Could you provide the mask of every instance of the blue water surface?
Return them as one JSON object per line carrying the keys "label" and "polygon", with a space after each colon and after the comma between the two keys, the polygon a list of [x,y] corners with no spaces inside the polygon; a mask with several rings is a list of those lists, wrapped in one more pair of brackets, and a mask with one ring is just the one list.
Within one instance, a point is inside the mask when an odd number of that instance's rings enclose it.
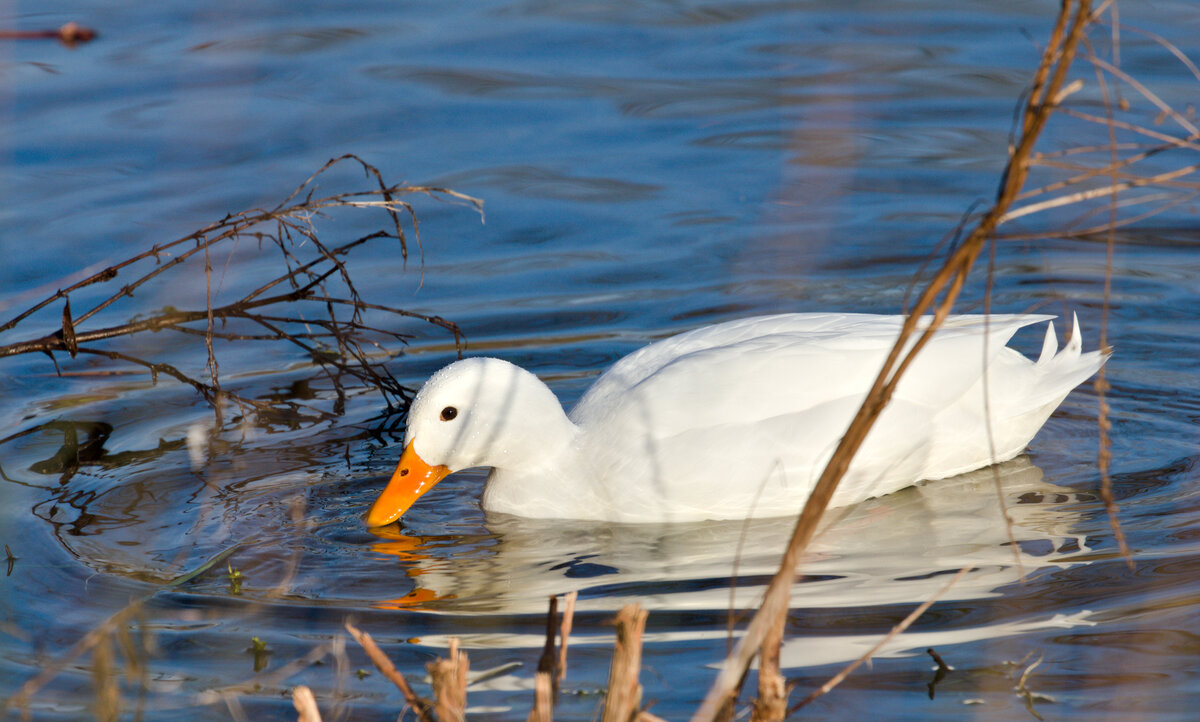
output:
{"label": "blue water surface", "polygon": [[[274,207],[329,160],[352,152],[394,183],[444,187],[484,200],[483,210],[418,194],[407,196],[420,220],[420,246],[379,240],[350,253],[348,266],[364,299],[455,321],[473,353],[505,357],[541,374],[569,406],[610,363],[657,337],[742,316],[789,311],[902,312],[917,272],[968,212],[995,197],[1020,99],[1027,90],[1058,6],[1050,2],[570,2],[496,0],[458,3],[104,3],[10,4],[0,26],[41,30],[74,20],[98,29],[99,39],[70,49],[53,41],[0,40],[0,322],[96,271],[244,209]],[[228,410],[220,421],[192,388],[107,358],[43,355],[0,358],[0,538],[14,557],[0,583],[0,695],[38,719],[79,719],[105,707],[94,670],[110,657],[122,716],[153,719],[294,719],[290,689],[310,685],[327,719],[395,719],[403,699],[347,638],[347,619],[372,633],[421,695],[431,694],[424,668],[459,637],[475,670],[495,673],[470,687],[470,713],[515,720],[528,714],[549,595],[581,593],[559,718],[593,719],[603,700],[617,608],[635,600],[650,609],[641,680],[653,713],[669,719],[691,716],[728,648],[729,608],[752,609],[790,530],[790,521],[628,528],[486,516],[479,508],[480,473],[447,479],[386,535],[369,533],[360,518],[398,457],[403,422],[370,387],[346,378],[344,399],[303,350],[281,343],[218,344],[223,385],[249,397],[293,401],[321,411],[258,419]],[[1099,494],[1097,392],[1087,384],[1070,396],[1023,457],[1003,467],[1004,493],[997,496],[990,472],[911,489],[855,508],[819,540],[796,588],[782,660],[798,700],[864,651],[965,564],[976,568],[900,638],[809,710],[821,717],[851,719],[1180,719],[1200,692],[1194,675],[1200,589],[1200,508],[1194,488],[1200,394],[1200,260],[1192,189],[1185,176],[1161,198],[1119,210],[1123,219],[1176,200],[1180,203],[1114,233],[1110,272],[1104,233],[1068,233],[1106,222],[1108,209],[1069,207],[1016,220],[964,289],[960,309],[1078,313],[1087,349],[1111,343],[1112,481],[1133,563],[1121,559]],[[1192,2],[1121,5],[1120,66],[1191,121],[1200,81],[1155,36],[1200,59],[1200,13]],[[91,320],[91,329],[170,308],[203,308],[208,290],[226,302],[281,272],[275,247],[246,239],[213,252],[211,276],[195,265],[140,288]],[[390,346],[389,371],[412,388],[458,354],[450,332],[414,319],[382,319],[413,338]],[[160,331],[103,346],[205,374],[203,340]],[[313,220],[322,243],[341,244],[387,225],[380,211],[344,209]],[[1049,123],[1040,152],[1108,143],[1106,127],[1060,114]],[[1118,117],[1163,133],[1187,133],[1129,84],[1106,88],[1130,104]],[[5,345],[59,330],[63,306],[59,300],[0,335]],[[317,179],[317,195],[374,188],[359,164],[348,160]],[[1104,92],[1083,60],[1071,108],[1104,117]],[[76,315],[117,290],[96,284],[70,296]],[[1173,149],[1145,161],[1155,173],[1195,162]],[[1111,26],[1092,32],[1096,54],[1113,61]],[[935,684],[930,647],[955,668]],[[76,656],[71,649],[95,629],[105,643]],[[1064,178],[1065,170],[1038,168],[1033,184]],[[1102,166],[1107,150],[1063,158]],[[1041,342],[1033,332],[1014,343],[1033,354]],[[286,665],[313,652],[325,663]]]}

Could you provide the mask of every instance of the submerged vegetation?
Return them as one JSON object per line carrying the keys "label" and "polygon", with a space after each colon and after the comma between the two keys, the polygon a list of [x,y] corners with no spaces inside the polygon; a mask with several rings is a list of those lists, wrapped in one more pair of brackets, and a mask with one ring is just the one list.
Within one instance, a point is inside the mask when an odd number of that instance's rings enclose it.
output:
{"label": "submerged vegetation", "polygon": [[[387,185],[379,171],[354,155],[333,159],[275,208],[233,214],[182,238],[160,244],[85,277],[35,303],[0,325],[0,334],[11,337],[49,314],[61,314],[57,329],[0,344],[0,357],[40,352],[59,369],[63,357],[93,356],[187,384],[215,409],[218,427],[231,408],[239,415],[308,414],[316,418],[336,417],[338,408],[301,407],[294,401],[248,397],[221,381],[221,344],[279,342],[301,348],[344,401],[346,376],[380,392],[390,407],[403,409],[412,395],[385,367],[407,337],[384,319],[403,316],[438,326],[461,342],[459,327],[448,320],[366,300],[356,289],[347,258],[356,248],[372,242],[393,242],[407,259],[409,231],[419,241],[417,216],[407,197],[418,194],[482,209],[481,201],[445,188]],[[1175,110],[1120,68],[1116,3],[1064,0],[1017,114],[1008,159],[992,204],[969,214],[947,239],[949,248],[938,267],[917,280],[906,326],[800,516],[765,597],[720,668],[693,720],[728,720],[747,712],[755,720],[779,720],[832,690],[895,635],[902,634],[938,597],[916,607],[869,651],[817,689],[801,690],[780,671],[779,653],[795,577],[841,477],[905,371],[953,307],[972,270],[993,244],[1031,236],[1000,230],[1035,213],[1071,208],[1080,213],[1054,233],[1093,237],[1105,243],[1111,264],[1114,230],[1196,198],[1200,184],[1186,180],[1200,165],[1175,162],[1176,154],[1200,150],[1200,131],[1186,113]],[[134,601],[61,654],[4,703],[7,709],[25,711],[52,676],[90,653],[98,718],[115,719],[122,709],[120,677],[144,691],[151,646],[146,633],[137,633],[142,601]],[[422,699],[369,635],[347,621],[346,630],[383,676],[395,683],[408,710],[423,721],[460,719],[467,710],[468,656],[452,641],[448,657],[429,664],[434,700]],[[641,641],[647,613],[632,605],[616,616],[616,643],[602,716],[604,720],[656,719],[643,700],[639,677]],[[575,597],[567,595],[561,620],[553,597],[547,619],[545,646],[538,664],[529,720],[550,720],[566,671]],[[283,265],[272,279],[232,299],[219,300],[213,280],[213,254],[252,244],[275,252]],[[339,670],[352,668],[344,636],[317,645],[307,654],[240,684],[210,691],[206,701],[226,704],[233,718],[244,718],[237,694],[256,685],[276,684],[319,660],[333,658]],[[127,320],[99,322],[132,305],[136,291],[189,272],[203,272],[206,303],[195,308],[136,309]],[[201,371],[183,368],[113,345],[116,340],[158,331],[201,339],[205,350]],[[387,228],[337,244],[322,240],[314,223],[322,216],[353,209],[375,209],[387,214]],[[1101,491],[1121,553],[1128,557],[1109,478],[1107,383],[1102,372],[1097,380]],[[334,166],[357,163],[374,183],[371,189],[317,197],[314,181]],[[1036,148],[1049,122],[1060,119],[1099,130],[1100,140],[1082,131],[1080,145],[1039,152]],[[227,569],[229,595],[241,594],[243,573],[229,561],[233,547],[170,583],[175,585],[213,569]],[[293,696],[300,720],[320,720],[322,702],[307,687],[297,686]],[[1039,660],[1020,665],[1017,692],[1035,716],[1038,697],[1029,687]],[[247,649],[260,673],[271,650],[256,636]],[[758,664],[756,698],[746,704],[742,690],[754,659]],[[928,692],[953,669],[930,649],[938,668]],[[1200,79],[1200,71],[1163,40],[1164,52],[1173,53]],[[935,320],[918,334],[916,317],[930,313]],[[971,569],[966,566],[945,581],[943,593]],[[1047,175],[1041,187],[1027,188],[1032,173]],[[1090,66],[1090,73],[1071,72],[1079,57]],[[20,560],[5,546],[9,569]],[[1144,117],[1151,106],[1151,123],[1125,119]]]}

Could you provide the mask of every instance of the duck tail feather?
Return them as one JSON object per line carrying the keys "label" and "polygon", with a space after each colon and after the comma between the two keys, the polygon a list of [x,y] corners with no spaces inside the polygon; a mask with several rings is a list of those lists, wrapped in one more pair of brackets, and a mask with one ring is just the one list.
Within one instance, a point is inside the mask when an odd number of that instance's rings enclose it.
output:
{"label": "duck tail feather", "polygon": [[1057,354],[1058,344],[1052,321],[1048,322],[1041,352],[1037,361],[1037,365],[1044,365]]}
{"label": "duck tail feather", "polygon": [[1064,352],[1069,354],[1070,358],[1078,358],[1082,349],[1082,336],[1078,320],[1077,314],[1073,312],[1073,324],[1071,336],[1064,349]]}

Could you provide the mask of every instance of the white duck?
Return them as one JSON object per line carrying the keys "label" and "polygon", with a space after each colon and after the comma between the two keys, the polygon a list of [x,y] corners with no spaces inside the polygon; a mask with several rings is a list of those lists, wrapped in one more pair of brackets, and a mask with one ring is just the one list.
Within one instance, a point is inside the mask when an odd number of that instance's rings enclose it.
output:
{"label": "white duck", "polygon": [[[620,360],[597,380],[568,416],[551,390],[533,374],[498,358],[474,358],[457,361],[430,377],[411,405],[403,455],[390,482],[368,513],[368,525],[390,524],[447,474],[471,467],[493,467],[482,496],[483,509],[530,517],[591,519],[621,522],[668,522],[792,515],[802,507],[898,335],[904,317],[857,314],[788,314],[744,319],[698,329],[649,345]],[[929,479],[939,479],[1012,458],[1020,453],[1068,393],[1102,366],[1108,355],[1100,350],[1082,354],[1078,321],[1062,353],[1050,324],[1037,363],[1005,345],[1019,328],[1054,318],[1040,314],[949,317],[912,364],[839,485],[831,505],[849,505]]]}

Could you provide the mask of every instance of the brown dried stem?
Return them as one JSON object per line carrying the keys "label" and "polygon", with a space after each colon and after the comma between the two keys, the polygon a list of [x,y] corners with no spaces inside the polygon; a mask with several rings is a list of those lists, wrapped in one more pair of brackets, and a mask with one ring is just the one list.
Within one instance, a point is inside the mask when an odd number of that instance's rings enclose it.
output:
{"label": "brown dried stem", "polygon": [[567,654],[570,636],[573,626],[573,620],[578,591],[571,591],[564,596],[564,609],[560,626],[560,644],[558,654],[556,684],[560,684],[565,677],[567,666]]}
{"label": "brown dried stem", "polygon": [[406,702],[421,722],[434,722],[430,712],[429,705],[415,694],[404,677],[387,656],[377,645],[369,633],[363,632],[348,622],[344,625],[348,632],[366,652],[377,669],[400,690]]}
{"label": "brown dried stem", "polygon": [[293,690],[293,705],[299,714],[297,722],[322,722],[322,718],[319,711],[314,694],[308,686],[300,685]]}
{"label": "brown dried stem", "polygon": [[758,673],[758,695],[752,706],[751,722],[779,722],[787,716],[787,700],[790,689],[781,673],[780,658],[786,615],[779,615],[765,637],[761,649]]}
{"label": "brown dried stem", "polygon": [[[769,585],[763,602],[733,653],[727,659],[693,720],[714,720],[722,707],[736,697],[740,681],[776,618],[787,612],[791,585],[802,554],[811,539],[842,476],[895,389],[899,379],[949,313],[977,257],[1022,188],[1028,174],[1028,160],[1035,143],[1052,112],[1090,14],[1090,0],[1064,1],[1025,107],[1022,133],[1010,156],[995,203],[941,267],[918,298],[880,372],[817,483],[799,517],[779,569]],[[910,344],[921,316],[933,310],[933,317],[919,337]]]}
{"label": "brown dried stem", "polygon": [[459,648],[459,640],[451,637],[449,647],[449,659],[439,658],[427,665],[435,697],[435,711],[439,722],[462,722],[465,718],[467,687],[467,677],[469,670],[469,661],[466,653]]}
{"label": "brown dried stem", "polygon": [[[1100,495],[1103,502],[1120,551],[1130,569],[1134,568],[1132,556],[1120,524],[1117,507],[1112,490],[1112,482],[1110,473],[1111,445],[1109,434],[1111,423],[1108,417],[1109,407],[1106,396],[1109,389],[1105,368],[1101,367],[1093,384],[1098,398],[1097,420],[1098,434],[1097,465],[1101,475]],[[1116,132],[1112,122],[1112,105],[1109,99],[1108,85],[1090,44],[1086,47],[1095,67],[1097,80],[1103,94],[1107,116],[1109,120],[1107,128],[1112,149],[1110,166],[1114,167],[1111,185],[1113,189],[1106,242],[1106,268],[1102,310],[1102,319],[1100,343],[1102,347],[1107,345],[1107,323],[1111,293],[1113,255],[1115,242],[1117,182],[1115,176],[1117,153],[1115,148]],[[1114,31],[1120,25],[1114,22]],[[1196,66],[1187,63],[1194,71]]]}
{"label": "brown dried stem", "polygon": [[638,718],[641,706],[642,688],[638,679],[640,674],[642,643],[642,637],[648,612],[636,604],[629,604],[620,609],[616,618],[616,639],[609,677],[602,722],[631,722]]}

